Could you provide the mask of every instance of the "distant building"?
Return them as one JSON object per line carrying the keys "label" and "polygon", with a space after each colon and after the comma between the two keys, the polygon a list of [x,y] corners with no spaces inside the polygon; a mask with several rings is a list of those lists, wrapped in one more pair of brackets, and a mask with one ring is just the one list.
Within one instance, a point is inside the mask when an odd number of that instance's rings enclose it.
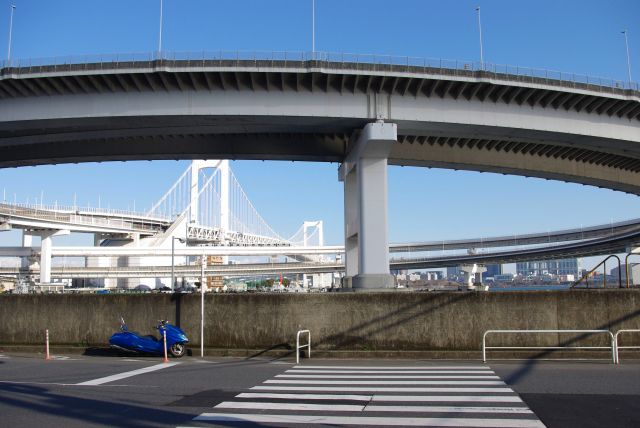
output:
{"label": "distant building", "polygon": [[482,274],[483,279],[486,279],[487,277],[491,277],[495,278],[497,275],[501,275],[502,273],[502,265],[500,264],[489,264],[485,266],[487,270],[483,273]]}
{"label": "distant building", "polygon": [[[629,269],[631,274],[630,277],[630,284],[640,284],[640,263],[629,263]],[[622,280],[625,284],[626,287],[626,265],[622,263],[620,270],[620,276]],[[619,269],[620,268],[616,267],[611,270],[610,274],[614,280],[617,280],[618,276]]]}
{"label": "distant building", "polygon": [[453,279],[462,275],[461,270],[459,266],[454,266],[456,267],[447,267],[446,269],[447,279]]}
{"label": "distant building", "polygon": [[512,282],[514,278],[514,275],[510,273],[505,273],[507,274],[498,274],[493,277],[495,282]]}
{"label": "distant building", "polygon": [[426,272],[425,272],[420,275],[420,279],[424,281],[429,281],[442,279],[442,272],[440,271],[428,271]]}
{"label": "distant building", "polygon": [[516,273],[525,277],[530,276],[544,276],[548,275],[552,276],[573,275],[577,278],[582,269],[582,259],[578,258],[573,258],[569,259],[548,260],[540,261],[533,261],[520,263],[516,263]]}

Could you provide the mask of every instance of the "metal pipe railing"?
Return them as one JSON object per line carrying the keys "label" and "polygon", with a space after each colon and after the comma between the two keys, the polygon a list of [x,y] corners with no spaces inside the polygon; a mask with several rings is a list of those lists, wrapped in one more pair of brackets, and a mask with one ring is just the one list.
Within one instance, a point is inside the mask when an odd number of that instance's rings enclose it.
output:
{"label": "metal pipe railing", "polygon": [[592,274],[602,265],[604,270],[603,281],[603,288],[606,288],[606,261],[612,258],[617,259],[618,263],[618,288],[622,288],[621,267],[621,262],[620,258],[616,255],[609,255],[602,261],[579,279],[572,284],[570,288],[573,288],[579,284],[584,280],[587,284],[588,289],[588,277]]}
{"label": "metal pipe railing", "polygon": [[[296,339],[296,364],[299,364],[299,350],[306,347],[308,348],[307,357],[308,358],[310,358],[311,348],[311,339],[310,330],[301,330],[297,332]],[[300,335],[305,333],[308,335],[308,343],[306,344],[300,345]]]}
{"label": "metal pipe railing", "polygon": [[630,288],[630,273],[632,274],[633,274],[632,270],[631,273],[629,270],[629,258],[632,256],[640,256],[640,253],[636,253],[630,252],[625,256],[625,264],[626,284],[626,288]]}
{"label": "metal pipe railing", "polygon": [[[482,354],[483,362],[486,362],[486,349],[544,349],[548,350],[555,349],[610,349],[612,353],[612,360],[615,365],[616,361],[616,352],[615,339],[612,333],[608,330],[486,330],[483,336],[482,343]],[[607,333],[610,337],[610,346],[486,346],[486,337],[490,334],[540,334],[543,333],[568,333],[591,334],[602,334]]]}
{"label": "metal pipe railing", "polygon": [[617,331],[614,337],[614,348],[615,350],[614,363],[619,364],[620,360],[619,359],[619,349],[640,349],[640,346],[619,346],[618,341],[618,336],[622,333],[640,333],[640,329],[623,329]]}

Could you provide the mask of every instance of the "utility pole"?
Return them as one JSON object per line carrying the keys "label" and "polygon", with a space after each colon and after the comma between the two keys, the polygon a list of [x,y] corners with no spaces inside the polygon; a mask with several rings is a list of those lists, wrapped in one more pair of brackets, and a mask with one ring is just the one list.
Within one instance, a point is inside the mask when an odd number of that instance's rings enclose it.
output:
{"label": "utility pole", "polygon": [[482,70],[484,70],[483,46],[482,32],[481,17],[480,6],[476,7],[476,8],[478,19],[479,36],[480,50],[480,65]]}
{"label": "utility pole", "polygon": [[11,62],[12,35],[13,19],[13,18],[16,7],[15,5],[10,5],[11,10],[10,17],[9,35],[8,44],[8,53],[7,60],[9,66]]}

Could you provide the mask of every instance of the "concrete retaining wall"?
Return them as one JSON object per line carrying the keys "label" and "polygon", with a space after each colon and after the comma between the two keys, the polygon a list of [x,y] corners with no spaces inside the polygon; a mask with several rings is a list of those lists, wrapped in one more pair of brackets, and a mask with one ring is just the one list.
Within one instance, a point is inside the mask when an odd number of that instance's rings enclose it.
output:
{"label": "concrete retaining wall", "polygon": [[[460,351],[480,349],[483,332],[489,329],[608,329],[614,332],[623,328],[640,328],[640,290],[577,290],[572,291],[461,293],[331,293],[305,294],[226,294],[206,296],[205,343],[207,347],[235,349],[266,349],[294,343],[296,331],[303,328],[312,330],[314,348],[327,350]],[[195,345],[199,344],[200,295],[147,294],[142,295],[0,295],[0,344],[9,345],[42,344],[45,328],[49,329],[53,345],[102,346],[118,327],[119,316],[123,315],[131,330],[150,333],[157,320],[165,318],[180,324]],[[552,345],[571,342],[575,336],[567,335],[528,336],[519,335],[508,338],[493,337],[490,344]],[[605,337],[581,339],[580,344],[607,345]]]}

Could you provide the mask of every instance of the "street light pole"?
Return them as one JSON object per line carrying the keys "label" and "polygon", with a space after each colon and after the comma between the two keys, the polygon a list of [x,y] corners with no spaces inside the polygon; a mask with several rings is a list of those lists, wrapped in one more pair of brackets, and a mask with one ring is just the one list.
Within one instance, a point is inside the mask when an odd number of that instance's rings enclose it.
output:
{"label": "street light pole", "polygon": [[631,73],[631,69],[630,58],[628,42],[627,30],[626,29],[622,31],[622,35],[623,33],[625,38],[626,54],[627,58],[628,74],[628,79],[630,86],[632,81]]}
{"label": "street light pole", "polygon": [[16,6],[15,5],[11,5],[10,22],[9,30],[8,49],[8,54],[7,59],[8,65],[10,65],[11,59],[12,36],[12,32],[13,20],[14,12],[16,8]]}
{"label": "street light pole", "polygon": [[201,358],[204,358],[204,307],[205,285],[205,272],[206,258],[204,254],[201,257],[201,300],[201,332],[200,336],[201,354]]}
{"label": "street light pole", "polygon": [[162,50],[162,42],[163,22],[163,0],[160,0],[160,12],[159,31],[159,37],[158,52],[160,53]]}
{"label": "street light pole", "polygon": [[481,21],[481,17],[480,6],[476,7],[476,8],[478,19],[479,36],[480,48],[480,65],[482,70],[484,70],[483,48],[482,30]]}
{"label": "street light pole", "polygon": [[312,0],[312,59],[315,59],[315,0]]}
{"label": "street light pole", "polygon": [[170,286],[171,292],[175,292],[175,283],[174,266],[175,238],[176,237],[172,237],[171,242],[171,281]]}

